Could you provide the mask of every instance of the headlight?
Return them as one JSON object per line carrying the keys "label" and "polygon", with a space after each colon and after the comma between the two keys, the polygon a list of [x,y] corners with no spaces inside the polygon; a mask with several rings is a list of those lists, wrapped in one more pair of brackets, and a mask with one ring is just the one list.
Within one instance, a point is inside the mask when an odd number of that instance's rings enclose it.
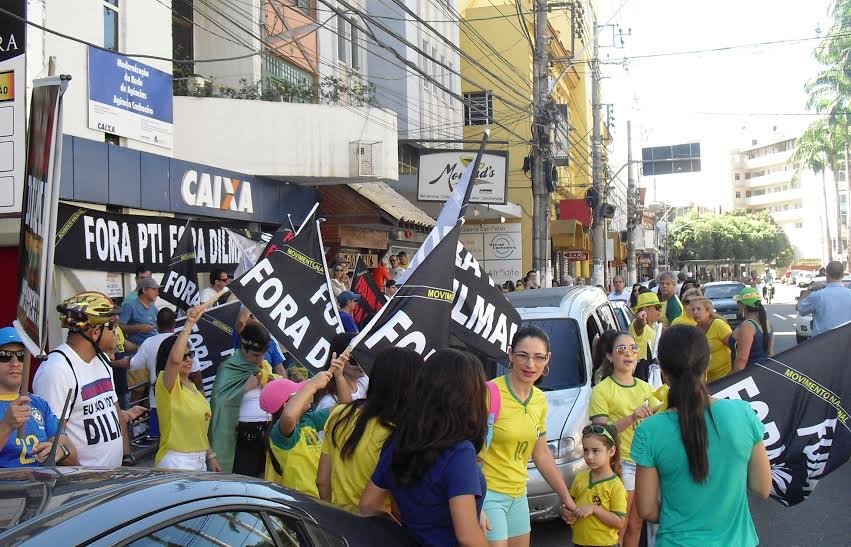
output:
{"label": "headlight", "polygon": [[548,448],[555,459],[561,459],[574,460],[582,457],[580,446],[573,437],[565,437],[561,439],[548,442]]}

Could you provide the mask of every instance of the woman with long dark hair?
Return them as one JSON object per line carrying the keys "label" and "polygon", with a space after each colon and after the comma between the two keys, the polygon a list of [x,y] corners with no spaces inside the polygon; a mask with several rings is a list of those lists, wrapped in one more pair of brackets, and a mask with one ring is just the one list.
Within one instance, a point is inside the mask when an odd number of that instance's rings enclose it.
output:
{"label": "woman with long dark hair", "polygon": [[640,283],[635,283],[632,288],[629,301],[630,308],[634,308],[637,304],[637,300],[641,289],[644,288]]}
{"label": "woman with long dark hair", "polygon": [[656,541],[656,547],[678,546],[733,545],[744,547],[757,545],[759,540],[749,512],[747,489],[766,499],[771,489],[771,469],[763,441],[765,428],[749,404],[740,400],[713,399],[708,393],[704,379],[710,360],[710,349],[705,337],[697,327],[675,326],[665,331],[659,343],[659,358],[663,375],[669,385],[669,409],[649,418],[639,426],[633,441],[632,455],[638,465],[636,484],[636,501],[639,513],[643,519],[660,524]]}
{"label": "woman with long dark hair", "polygon": [[399,508],[402,522],[418,543],[429,545],[487,545],[485,534],[478,522],[486,489],[485,481],[477,462],[477,455],[483,448],[487,431],[487,412],[485,379],[480,362],[468,353],[452,349],[441,349],[434,353],[426,362],[415,383],[416,400],[409,400],[399,420],[396,430],[383,449],[376,468],[360,500],[361,511],[366,514],[379,514],[386,511],[387,495],[391,494]]}
{"label": "woman with long dark hair", "polygon": [[737,372],[749,366],[774,354],[774,335],[764,307],[757,289],[750,287],[744,287],[734,299],[738,302],[739,309],[745,319],[733,332],[729,340],[729,344],[733,354],[732,365],[732,372]]}
{"label": "woman with long dark hair", "polygon": [[423,365],[423,358],[412,349],[392,347],[378,354],[373,365],[373,380],[369,386],[366,398],[354,401],[350,404],[340,405],[333,410],[325,425],[325,438],[323,443],[316,482],[321,499],[351,511],[357,511],[360,498],[378,462],[379,456],[387,438],[398,422],[404,408],[416,398],[414,389],[416,378]]}

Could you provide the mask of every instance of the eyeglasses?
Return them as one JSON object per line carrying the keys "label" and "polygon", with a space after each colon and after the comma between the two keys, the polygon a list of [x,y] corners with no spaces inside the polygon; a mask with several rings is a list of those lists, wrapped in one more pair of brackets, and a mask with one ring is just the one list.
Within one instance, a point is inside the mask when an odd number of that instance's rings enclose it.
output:
{"label": "eyeglasses", "polygon": [[583,436],[591,434],[605,437],[609,439],[613,445],[615,445],[615,441],[611,434],[606,427],[600,424],[592,424],[583,428],[582,432]]}
{"label": "eyeglasses", "polygon": [[530,355],[524,352],[518,352],[516,353],[512,353],[512,356],[517,360],[521,362],[528,362],[531,360],[535,365],[539,365],[546,364],[549,359],[549,354],[540,354]]}
{"label": "eyeglasses", "polygon": [[227,282],[229,278],[227,277],[223,278],[218,279],[218,281],[225,282],[225,283]]}
{"label": "eyeglasses", "polygon": [[620,354],[625,354],[629,350],[634,354],[639,352],[639,346],[635,344],[628,345],[622,344],[615,347],[615,351]]}
{"label": "eyeglasses", "polygon": [[195,355],[195,351],[193,350],[189,350],[185,353],[184,354],[183,358],[184,360],[189,359],[194,359]]}
{"label": "eyeglasses", "polygon": [[13,355],[20,362],[22,363],[24,359],[25,355],[25,350],[13,351],[4,350],[0,350],[0,363],[7,363],[11,362]]}
{"label": "eyeglasses", "polygon": [[656,311],[661,311],[662,309],[662,305],[657,305],[655,306],[654,307]]}

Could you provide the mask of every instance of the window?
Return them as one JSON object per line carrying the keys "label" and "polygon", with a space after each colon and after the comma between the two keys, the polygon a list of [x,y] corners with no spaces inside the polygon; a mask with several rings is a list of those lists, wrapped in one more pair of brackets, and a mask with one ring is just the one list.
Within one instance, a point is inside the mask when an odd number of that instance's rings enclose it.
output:
{"label": "window", "polygon": [[[441,73],[442,75],[439,80],[443,86],[445,88],[448,88],[447,80],[449,74],[446,68],[442,68],[443,72]],[[441,55],[440,60],[441,60],[441,64],[445,65],[446,63],[445,55]],[[443,89],[441,93],[445,100],[447,94],[445,89],[444,89]]]}
{"label": "window", "polygon": [[[290,63],[279,57],[269,54],[263,57],[265,74],[272,82],[281,83],[298,84],[307,87],[314,87],[314,78],[312,74]],[[306,98],[301,102],[309,102]]]}
{"label": "window", "polygon": [[345,63],[348,56],[347,53],[347,34],[346,30],[347,22],[343,16],[339,15],[337,17],[337,22],[338,62]]}
{"label": "window", "polygon": [[360,56],[359,31],[353,24],[351,27],[351,65],[354,70],[360,70],[361,67]]}
{"label": "window", "polygon": [[746,197],[750,197],[752,196],[752,192],[750,191],[746,191]]}
{"label": "window", "polygon": [[119,9],[118,0],[103,0],[104,18],[104,48],[114,51],[119,51]]}
{"label": "window", "polygon": [[741,197],[741,192],[735,192],[735,198],[737,198],[737,199]]}
{"label": "window", "polygon": [[310,15],[310,0],[292,0],[292,5],[306,15]]}
{"label": "window", "polygon": [[803,223],[801,222],[797,222],[799,223],[795,223],[795,228],[798,229],[802,229],[803,227]]}
{"label": "window", "polygon": [[539,327],[549,335],[551,343],[551,351],[554,356],[559,355],[558,359],[550,359],[550,374],[542,377],[541,382],[537,387],[545,391],[565,389],[584,385],[586,381],[586,365],[584,361],[578,324],[573,319],[543,319],[523,322],[523,326],[532,325]]}
{"label": "window", "polygon": [[605,305],[598,308],[597,312],[599,319],[603,326],[603,331],[619,328],[612,313],[610,306]]}
{"label": "window", "polygon": [[[189,60],[194,58],[194,44],[193,23],[194,19],[193,0],[187,0],[173,3],[172,27],[173,49],[174,58],[182,60]],[[186,80],[180,80],[194,75],[194,66],[190,63],[173,63],[173,75],[175,79],[175,86],[182,85],[186,89]]]}
{"label": "window", "polygon": [[735,173],[734,177],[736,181],[737,181],[741,180],[741,174],[739,173]]}
{"label": "window", "polygon": [[[152,532],[146,536],[128,544],[134,547],[141,547],[169,545],[198,545],[235,546],[257,546],[274,545],[275,541],[261,514],[234,510],[233,511],[201,515]],[[290,541],[290,536],[280,530],[275,530],[284,545],[299,545]],[[295,535],[297,540],[297,534],[292,526],[287,526],[278,518],[283,529]]]}
{"label": "window", "polygon": [[425,74],[423,78],[424,86],[426,90],[429,90],[431,86],[429,79],[426,76],[430,74],[430,61],[427,55],[429,50],[428,41],[424,39],[422,48],[423,54],[423,65],[422,69]]}
{"label": "window", "polygon": [[489,125],[493,123],[493,104],[491,92],[473,92],[469,93],[464,93],[464,126],[483,125]]}
{"label": "window", "polygon": [[[431,56],[433,60],[433,71],[432,76],[435,82],[441,82],[443,67],[440,66],[437,61],[437,53],[436,48],[432,47],[431,52]],[[439,86],[435,85],[435,94],[439,94],[440,90]]]}

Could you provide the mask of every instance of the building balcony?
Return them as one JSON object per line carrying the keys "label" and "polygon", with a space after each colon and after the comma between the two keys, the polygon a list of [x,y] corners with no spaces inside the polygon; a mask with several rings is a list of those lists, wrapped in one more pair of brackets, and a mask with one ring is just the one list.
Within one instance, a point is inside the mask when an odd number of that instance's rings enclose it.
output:
{"label": "building balcony", "polygon": [[752,170],[766,167],[774,165],[781,165],[789,163],[794,150],[785,151],[749,159],[745,155],[745,169]]}
{"label": "building balcony", "polygon": [[801,200],[803,196],[800,188],[777,192],[769,192],[759,195],[753,195],[749,197],[741,197],[736,199],[737,206],[748,208],[759,207],[776,204],[781,204],[797,200]]}
{"label": "building balcony", "polygon": [[780,171],[760,176],[734,181],[734,186],[741,188],[754,188],[776,184],[789,183],[794,179],[794,170],[789,170],[787,171]]}
{"label": "building balcony", "polygon": [[203,97],[174,97],[174,157],[229,170],[280,179],[289,182],[312,185],[378,181],[393,182],[398,180],[397,119],[394,112],[375,107],[359,107]]}
{"label": "building balcony", "polygon": [[770,212],[771,215],[778,224],[787,223],[795,221],[800,221],[804,219],[804,211],[803,207],[798,209],[792,209],[776,212]]}

